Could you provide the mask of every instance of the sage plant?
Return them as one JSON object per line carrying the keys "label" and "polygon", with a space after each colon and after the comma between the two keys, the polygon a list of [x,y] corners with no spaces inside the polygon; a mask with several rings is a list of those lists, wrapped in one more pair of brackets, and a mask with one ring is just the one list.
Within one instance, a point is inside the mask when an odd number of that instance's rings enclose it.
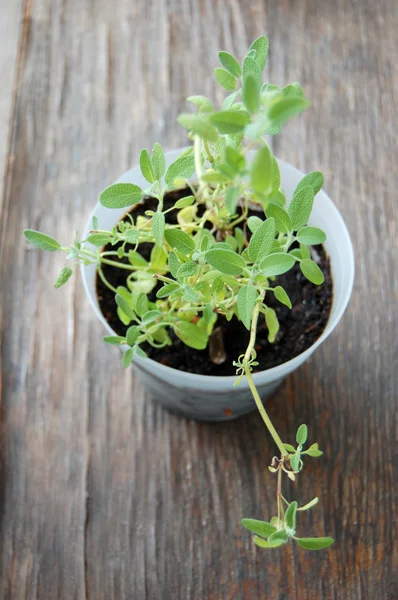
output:
{"label": "sage plant", "polygon": [[[316,194],[323,185],[323,175],[313,171],[300,181],[288,206],[281,184],[279,168],[265,137],[277,134],[288,120],[302,111],[309,104],[299,83],[293,83],[283,88],[261,81],[268,53],[268,40],[264,35],[254,41],[242,63],[227,52],[219,52],[220,67],[215,68],[216,81],[229,92],[220,109],[216,109],[208,98],[197,94],[187,99],[197,111],[181,114],[177,120],[194,143],[167,168],[161,144],[156,143],[151,153],[144,149],[140,153],[140,168],[149,185],[144,190],[132,183],[118,183],[107,188],[100,196],[101,205],[111,209],[129,209],[149,196],[157,200],[157,209],[136,217],[132,211],[110,230],[100,230],[95,218],[87,238],[66,247],[48,235],[32,230],[25,230],[25,237],[40,249],[65,252],[70,265],[63,269],[55,284],[57,288],[65,284],[78,264],[95,264],[100,278],[114,294],[119,318],[128,329],[125,336],[106,336],[104,342],[124,347],[123,366],[128,367],[135,357],[145,357],[144,342],[160,349],[171,344],[170,330],[190,348],[206,349],[220,315],[227,319],[238,318],[251,333],[246,352],[236,358],[237,385],[245,376],[260,414],[279,451],[279,456],[273,458],[269,468],[277,480],[277,514],[268,522],[243,518],[242,525],[255,534],[254,543],[263,548],[278,547],[292,539],[301,547],[314,550],[324,548],[333,543],[330,537],[305,538],[296,536],[296,514],[317,504],[317,497],[300,508],[296,501],[287,501],[282,493],[283,475],[293,480],[303,470],[303,457],[317,457],[322,454],[316,443],[304,449],[307,438],[307,427],[301,424],[296,435],[297,447],[283,442],[270,420],[253,381],[252,373],[257,365],[255,347],[259,315],[264,315],[269,341],[274,342],[279,326],[276,311],[267,304],[270,296],[291,309],[291,301],[277,279],[298,263],[304,277],[317,286],[323,283],[323,273],[311,257],[310,245],[323,243],[326,237],[323,231],[308,224]],[[115,288],[107,279],[103,270],[104,264],[127,271],[126,285]],[[188,186],[191,194],[178,200],[165,210],[164,199],[167,192]],[[152,245],[149,261],[141,255],[140,249],[142,243]],[[177,224],[168,224],[167,215],[174,212]],[[249,216],[249,209],[254,206],[259,209],[258,216]],[[149,296],[160,282],[155,302]]]}

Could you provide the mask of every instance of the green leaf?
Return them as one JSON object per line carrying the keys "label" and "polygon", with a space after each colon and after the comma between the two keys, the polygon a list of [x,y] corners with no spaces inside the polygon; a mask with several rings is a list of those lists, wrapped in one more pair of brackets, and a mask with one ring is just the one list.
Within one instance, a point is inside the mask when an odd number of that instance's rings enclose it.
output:
{"label": "green leaf", "polygon": [[218,67],[214,69],[214,74],[217,81],[222,87],[228,91],[232,91],[236,89],[236,78],[226,70]]}
{"label": "green leaf", "polygon": [[125,338],[124,338],[120,336],[107,336],[103,338],[103,340],[104,342],[112,345],[120,346],[121,344],[126,342]]}
{"label": "green leaf", "polygon": [[292,501],[294,502],[291,502],[286,510],[285,515],[285,522],[287,526],[291,529],[295,530],[296,528],[296,514],[298,505],[296,501]]}
{"label": "green leaf", "polygon": [[129,327],[126,333],[126,341],[129,346],[132,347],[135,343],[140,335],[140,331],[138,326],[134,326]]}
{"label": "green leaf", "polygon": [[318,497],[316,497],[308,503],[297,509],[299,511],[304,511],[308,510],[317,504],[319,501]]}
{"label": "green leaf", "polygon": [[164,153],[162,148],[159,143],[155,143],[152,152],[152,157],[151,159],[153,172],[154,174],[155,180],[160,180],[164,175],[166,169],[166,165]]}
{"label": "green leaf", "polygon": [[225,69],[235,77],[240,77],[241,73],[241,68],[237,60],[229,52],[220,51],[218,54],[219,61]]}
{"label": "green leaf", "polygon": [[296,191],[295,191],[291,202],[288,208],[288,213],[292,222],[292,229],[296,232],[306,225],[311,213],[313,205],[314,195],[313,188],[310,186],[306,186]]}
{"label": "green leaf", "polygon": [[224,100],[222,106],[222,110],[229,110],[233,105],[235,101],[239,94],[239,90],[238,90],[227,96]]}
{"label": "green leaf", "polygon": [[311,457],[319,457],[323,455],[323,452],[319,450],[312,450],[310,449],[306,451],[306,455],[310,456]]}
{"label": "green leaf", "polygon": [[275,527],[269,523],[259,520],[247,518],[243,518],[241,521],[242,525],[248,530],[262,537],[268,538],[272,534],[277,531]]}
{"label": "green leaf", "polygon": [[258,293],[256,289],[251,285],[245,285],[240,287],[237,302],[239,317],[247,329],[250,330],[251,323],[253,310],[255,306],[258,297]]}
{"label": "green leaf", "polygon": [[237,133],[243,130],[247,124],[249,120],[249,116],[246,112],[235,110],[231,110],[227,111],[223,111],[212,113],[209,118],[212,124],[223,134],[232,134]]}
{"label": "green leaf", "polygon": [[187,101],[191,102],[197,106],[198,106],[199,110],[199,112],[212,112],[213,108],[212,104],[209,99],[202,95],[195,95],[187,98]]}
{"label": "green leaf", "polygon": [[183,231],[178,229],[165,229],[165,237],[169,245],[173,248],[175,248],[180,252],[185,255],[189,255],[194,251],[195,247],[195,243],[192,237]]}
{"label": "green leaf", "polygon": [[183,113],[178,117],[177,121],[181,126],[204,139],[214,142],[216,142],[218,138],[217,132],[214,126],[210,123],[208,115],[187,113]]}
{"label": "green leaf", "polygon": [[263,220],[256,216],[252,216],[248,218],[247,224],[249,228],[250,231],[254,234],[257,230],[264,222]]}
{"label": "green leaf", "polygon": [[251,184],[254,190],[267,195],[272,192],[273,182],[273,156],[271,151],[266,144],[257,151],[252,164],[251,175]]}
{"label": "green leaf", "polygon": [[246,263],[242,257],[231,250],[215,248],[212,248],[205,253],[206,261],[214,268],[223,273],[233,275],[238,275],[242,273],[246,266]]}
{"label": "green leaf", "polygon": [[54,285],[55,288],[59,288],[67,282],[71,276],[73,272],[71,268],[63,268],[61,272]]}
{"label": "green leaf", "polygon": [[284,543],[282,540],[277,540],[273,542],[270,542],[263,539],[255,535],[254,540],[254,541],[256,545],[262,548],[276,548],[280,546]]}
{"label": "green leaf", "polygon": [[130,250],[128,254],[129,262],[134,266],[142,266],[146,267],[149,263],[136,251]]}
{"label": "green leaf", "polygon": [[261,81],[262,75],[261,70],[258,64],[255,59],[249,56],[246,56],[243,62],[243,66],[242,70],[243,74],[243,85],[245,85],[246,80],[250,75],[254,79],[259,90],[261,87]]}
{"label": "green leaf", "polygon": [[155,177],[152,165],[151,157],[146,149],[142,149],[140,155],[140,168],[142,173],[145,178],[150,183],[154,183]]}
{"label": "green leaf", "polygon": [[297,444],[299,444],[303,445],[307,441],[308,433],[307,425],[303,424],[298,428],[296,435],[296,440]]}
{"label": "green leaf", "polygon": [[290,459],[290,463],[291,467],[294,471],[298,471],[300,466],[300,455],[297,451]]}
{"label": "green leaf", "polygon": [[328,547],[334,543],[334,539],[330,537],[321,537],[317,538],[300,538],[296,539],[298,545],[303,548],[309,550],[319,550],[324,549]]}
{"label": "green leaf", "polygon": [[156,297],[160,299],[164,298],[168,296],[174,292],[180,288],[178,287],[180,287],[178,283],[170,283],[163,286],[163,287],[159,289],[156,295]]}
{"label": "green leaf", "polygon": [[122,362],[124,368],[126,368],[132,363],[134,356],[134,352],[133,348],[129,348],[124,352]]}
{"label": "green leaf", "polygon": [[191,196],[187,196],[180,199],[175,203],[174,208],[181,209],[189,206],[193,204],[194,204],[195,200],[194,195],[189,195]]}
{"label": "green leaf", "polygon": [[127,317],[135,321],[136,317],[136,316],[133,310],[125,298],[119,294],[116,294],[115,299],[118,306]]}
{"label": "green leaf", "polygon": [[275,312],[272,308],[267,307],[265,314],[265,319],[268,330],[268,342],[273,343],[279,330],[279,322]]}
{"label": "green leaf", "polygon": [[198,269],[198,265],[193,261],[189,261],[184,263],[182,263],[177,272],[177,277],[179,278],[188,277],[192,276],[196,274]]}
{"label": "green leaf", "polygon": [[324,181],[324,175],[320,172],[316,171],[308,174],[300,181],[295,190],[295,193],[304,187],[310,185],[313,189],[315,196],[319,192],[323,185]]}
{"label": "green leaf", "polygon": [[61,247],[59,243],[53,238],[47,235],[37,231],[29,229],[25,229],[24,234],[27,240],[39,248],[48,251],[53,252],[59,250]]}
{"label": "green leaf", "polygon": [[262,73],[266,63],[268,52],[268,48],[269,44],[266,36],[261,36],[255,40],[250,46],[249,51],[254,50],[256,51],[255,57],[254,59],[258,65]]}
{"label": "green leaf", "polygon": [[291,453],[295,453],[296,451],[296,449],[291,445],[287,443],[284,443],[284,446],[287,451]]}
{"label": "green leaf", "polygon": [[139,186],[129,183],[117,183],[104,190],[100,195],[100,202],[104,207],[112,209],[123,208],[136,204],[142,200],[143,192]]}
{"label": "green leaf", "polygon": [[133,228],[135,229],[127,229],[125,232],[125,238],[128,243],[135,243],[138,239],[140,234],[138,230],[138,229]]}
{"label": "green leaf", "polygon": [[178,269],[180,265],[180,263],[175,253],[173,251],[169,253],[168,259],[168,263],[170,272],[175,279],[177,276]]}
{"label": "green leaf", "polygon": [[136,299],[135,304],[135,309],[138,316],[141,317],[148,311],[148,299],[145,293],[141,291]]}
{"label": "green leaf", "polygon": [[300,96],[304,96],[304,92],[302,87],[300,83],[299,82],[295,82],[295,83],[285,86],[282,91],[283,95],[286,96],[295,95]]}
{"label": "green leaf", "polygon": [[97,247],[100,247],[105,245],[112,239],[112,235],[99,233],[97,234],[92,234],[87,237],[87,241]]}
{"label": "green leaf", "polygon": [[278,541],[282,541],[280,542],[285,543],[288,541],[288,537],[287,533],[285,529],[282,529],[275,532],[269,537],[268,541],[272,543]]}
{"label": "green leaf", "polygon": [[262,272],[266,277],[270,277],[279,275],[283,274],[288,271],[292,268],[296,261],[294,257],[288,254],[282,253],[273,253],[268,256],[261,262],[260,267]]}
{"label": "green leaf", "polygon": [[275,235],[275,220],[271,217],[262,223],[256,230],[252,236],[249,244],[248,251],[249,256],[252,261],[255,262],[259,261],[269,254]]}
{"label": "green leaf", "polygon": [[139,347],[141,346],[136,345],[133,347],[134,355],[135,356],[137,356],[141,358],[147,358],[147,354]]}
{"label": "green leaf", "polygon": [[208,341],[208,337],[207,332],[203,329],[192,323],[185,321],[180,321],[174,325],[174,330],[176,334],[187,346],[200,350],[205,349],[207,345]]}
{"label": "green leaf", "polygon": [[242,95],[244,104],[250,113],[254,113],[258,110],[260,102],[260,90],[257,77],[256,79],[250,72],[245,78],[243,86],[243,93]]}
{"label": "green leaf", "polygon": [[305,259],[300,262],[300,267],[301,271],[306,278],[311,282],[316,285],[321,285],[324,281],[324,276],[320,268],[315,262],[310,259]]}
{"label": "green leaf", "polygon": [[316,227],[307,226],[300,229],[297,234],[297,240],[301,243],[308,245],[312,245],[321,244],[326,240],[326,235],[324,231]]}
{"label": "green leaf", "polygon": [[207,304],[204,309],[203,312],[203,317],[206,323],[209,324],[212,320],[214,313],[213,308],[211,304]]}
{"label": "green leaf", "polygon": [[166,172],[165,179],[167,185],[173,190],[173,183],[176,178],[190,179],[195,171],[195,163],[193,155],[184,155],[176,159],[169,167]]}
{"label": "green leaf", "polygon": [[155,242],[159,246],[163,246],[165,229],[165,215],[161,212],[156,212],[152,218],[152,234],[154,238]]}
{"label": "green leaf", "polygon": [[305,98],[297,96],[282,97],[282,98],[272,104],[268,112],[268,117],[273,126],[277,125],[281,126],[288,120],[306,108],[310,104]]}
{"label": "green leaf", "polygon": [[291,309],[292,305],[289,297],[285,290],[280,286],[276,286],[278,287],[273,288],[273,291],[275,296],[278,301],[286,306]]}
{"label": "green leaf", "polygon": [[225,204],[228,211],[230,215],[231,215],[235,214],[239,199],[240,193],[240,188],[238,187],[230,187],[227,191],[225,200]]}
{"label": "green leaf", "polygon": [[156,310],[149,310],[143,314],[141,321],[144,326],[148,325],[152,323],[158,319],[161,315],[162,314],[160,311]]}

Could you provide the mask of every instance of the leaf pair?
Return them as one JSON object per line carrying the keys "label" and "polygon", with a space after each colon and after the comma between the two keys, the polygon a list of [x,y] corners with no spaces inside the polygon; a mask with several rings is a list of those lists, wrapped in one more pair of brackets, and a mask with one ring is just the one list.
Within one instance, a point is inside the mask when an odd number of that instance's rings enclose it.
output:
{"label": "leaf pair", "polygon": [[166,168],[165,157],[162,149],[159,143],[155,143],[151,157],[146,149],[142,149],[140,155],[140,167],[143,175],[150,184],[160,180],[163,176]]}

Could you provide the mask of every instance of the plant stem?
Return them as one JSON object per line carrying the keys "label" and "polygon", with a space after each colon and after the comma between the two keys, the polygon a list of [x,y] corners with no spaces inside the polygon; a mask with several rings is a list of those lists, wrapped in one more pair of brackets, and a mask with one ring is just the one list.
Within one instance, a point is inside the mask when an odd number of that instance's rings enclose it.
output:
{"label": "plant stem", "polygon": [[109,283],[104,274],[101,268],[102,267],[98,267],[98,273],[100,277],[103,282],[112,292],[117,293],[117,292],[116,288]]}
{"label": "plant stem", "polygon": [[249,367],[245,367],[245,372],[250,388],[258,409],[269,432],[281,453],[282,456],[288,456],[288,453],[285,448],[281,439],[273,425],[263,405],[260,397],[253,381],[252,375]]}

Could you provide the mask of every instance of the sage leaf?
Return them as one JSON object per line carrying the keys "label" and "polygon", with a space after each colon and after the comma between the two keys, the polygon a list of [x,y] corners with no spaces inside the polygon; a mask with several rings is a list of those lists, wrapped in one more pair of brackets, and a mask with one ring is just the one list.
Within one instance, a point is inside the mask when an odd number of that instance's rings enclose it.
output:
{"label": "sage leaf", "polygon": [[29,229],[25,229],[24,234],[27,240],[34,245],[40,249],[52,252],[59,250],[61,247],[59,243],[53,238],[47,235],[37,231]]}
{"label": "sage leaf", "polygon": [[235,77],[240,77],[241,73],[241,68],[237,60],[229,52],[220,51],[218,54],[219,61],[225,69]]}
{"label": "sage leaf", "polygon": [[324,183],[324,177],[322,173],[318,171],[314,171],[304,176],[299,183],[295,189],[295,193],[304,187],[310,185],[313,189],[315,196],[319,192],[322,187]]}
{"label": "sage leaf", "polygon": [[250,231],[254,234],[257,230],[263,223],[264,221],[258,217],[256,216],[250,216],[247,222]]}
{"label": "sage leaf", "polygon": [[101,247],[105,245],[112,239],[110,235],[106,234],[99,233],[97,234],[92,234],[87,237],[87,241],[97,247]]}
{"label": "sage leaf", "polygon": [[178,178],[189,179],[191,178],[195,171],[195,165],[194,156],[190,155],[184,155],[176,159],[167,169],[165,177],[165,181],[169,188],[172,189],[174,188],[174,180]]}
{"label": "sage leaf", "polygon": [[291,309],[292,305],[289,297],[285,290],[280,286],[276,286],[278,287],[273,288],[273,291],[275,296],[278,301],[286,306]]}
{"label": "sage leaf", "polygon": [[185,255],[189,255],[194,251],[195,247],[195,243],[192,237],[183,231],[178,229],[165,229],[165,237],[169,245],[173,248],[175,248],[180,252]]}
{"label": "sage leaf", "polygon": [[244,104],[250,113],[254,113],[258,110],[260,102],[260,88],[258,84],[258,79],[250,73],[245,77],[243,88],[243,92],[242,96]]}
{"label": "sage leaf", "polygon": [[274,127],[276,125],[281,126],[288,120],[306,108],[310,104],[305,98],[298,96],[289,96],[287,97],[283,97],[272,105],[271,106],[268,112],[268,117]]}
{"label": "sage leaf", "polygon": [[275,235],[275,222],[272,217],[261,223],[252,236],[249,244],[248,251],[250,259],[254,262],[261,260],[269,254]]}
{"label": "sage leaf", "polygon": [[275,532],[269,537],[268,541],[272,543],[278,541],[282,541],[280,542],[285,543],[288,541],[288,537],[287,533],[285,529],[282,529]]}
{"label": "sage leaf", "polygon": [[63,268],[61,272],[54,285],[55,288],[59,288],[67,282],[71,276],[73,272],[71,268]]}
{"label": "sage leaf", "polygon": [[247,124],[249,120],[249,116],[246,112],[235,110],[231,110],[227,111],[223,111],[212,113],[209,118],[212,124],[214,124],[220,133],[225,134],[232,134],[237,133],[243,130]]}
{"label": "sage leaf", "polygon": [[133,348],[129,348],[123,353],[123,357],[122,362],[124,368],[126,368],[132,363],[134,356],[134,352]]}
{"label": "sage leaf", "polygon": [[306,278],[311,282],[316,285],[321,285],[324,281],[324,276],[320,268],[315,262],[310,259],[305,259],[300,262],[300,267],[301,271]]}
{"label": "sage leaf", "polygon": [[205,349],[207,345],[208,341],[208,337],[207,332],[203,329],[192,323],[185,321],[180,321],[174,325],[174,329],[175,333],[187,346],[200,350]]}
{"label": "sage leaf", "polygon": [[291,269],[296,262],[295,257],[289,254],[281,253],[273,253],[264,258],[261,262],[260,267],[261,271],[266,277],[270,277],[280,275],[285,273]]}
{"label": "sage leaf", "polygon": [[136,316],[132,308],[124,297],[119,294],[116,294],[115,299],[118,306],[125,315],[130,319],[135,320]]}
{"label": "sage leaf", "polygon": [[152,234],[154,238],[155,242],[159,247],[163,246],[164,239],[165,225],[165,215],[161,212],[156,212],[152,218]]}
{"label": "sage leaf", "polygon": [[296,435],[296,440],[297,444],[299,444],[303,445],[307,441],[308,433],[307,425],[303,424],[298,428]]}
{"label": "sage leaf", "polygon": [[174,208],[180,209],[185,208],[192,205],[195,201],[195,199],[193,195],[189,195],[191,196],[187,196],[180,199],[175,203]]}
{"label": "sage leaf", "polygon": [[330,537],[321,537],[317,538],[297,538],[296,540],[298,545],[303,548],[309,550],[319,550],[324,549],[330,546],[334,543],[334,539]]}
{"label": "sage leaf", "polygon": [[263,71],[266,63],[268,53],[268,49],[269,45],[268,38],[265,36],[261,36],[255,40],[250,46],[249,51],[254,50],[256,51],[254,59],[259,67],[261,72]]}
{"label": "sage leaf", "polygon": [[156,297],[161,299],[167,297],[174,292],[180,288],[178,287],[180,287],[178,283],[168,283],[158,290]]}
{"label": "sage leaf", "polygon": [[297,234],[297,240],[301,243],[308,245],[312,245],[321,244],[326,240],[326,235],[324,231],[316,227],[307,226],[300,229]]}
{"label": "sage leaf", "polygon": [[138,338],[140,334],[140,331],[138,326],[134,326],[129,327],[126,333],[126,340],[127,344],[131,347],[134,345]]}
{"label": "sage leaf", "polygon": [[261,86],[261,79],[262,75],[261,70],[258,64],[255,59],[250,56],[246,56],[243,62],[242,72],[243,76],[243,85],[245,85],[247,77],[252,77],[255,81],[256,85],[260,90]]}
{"label": "sage leaf", "polygon": [[199,113],[206,112],[212,112],[213,110],[213,106],[209,99],[202,95],[195,95],[187,98],[187,101],[191,102],[196,105],[199,109]]}
{"label": "sage leaf", "polygon": [[141,358],[147,358],[147,354],[136,344],[133,348],[134,356],[137,356]]}
{"label": "sage leaf", "polygon": [[315,497],[315,498],[306,504],[301,507],[300,507],[296,510],[300,511],[304,511],[308,510],[317,504],[319,501],[318,497]]}
{"label": "sage leaf", "polygon": [[146,149],[142,149],[140,155],[140,168],[142,173],[146,180],[150,183],[154,183],[155,177],[152,165],[151,157]]}
{"label": "sage leaf", "polygon": [[297,529],[296,528],[296,517],[297,509],[298,505],[296,501],[292,501],[294,502],[291,502],[286,510],[285,515],[285,522],[287,526],[288,527],[293,530]]}
{"label": "sage leaf", "polygon": [[262,548],[276,548],[280,546],[284,543],[282,540],[277,540],[273,542],[267,541],[257,536],[254,536],[254,541],[256,545]]}
{"label": "sage leaf", "polygon": [[254,190],[267,195],[272,192],[273,176],[273,156],[268,146],[269,145],[263,145],[257,152],[252,163],[251,174],[251,184]]}
{"label": "sage leaf", "polygon": [[290,464],[293,471],[298,471],[300,466],[300,455],[297,451],[293,456],[290,457]]}
{"label": "sage leaf", "polygon": [[177,272],[177,277],[179,278],[188,277],[192,276],[196,274],[198,269],[198,265],[193,261],[189,261],[180,265],[180,266]]}
{"label": "sage leaf", "polygon": [[120,336],[105,336],[103,339],[103,341],[109,344],[119,346],[127,341],[126,340],[126,339]]}
{"label": "sage leaf", "polygon": [[141,321],[142,325],[146,326],[155,321],[160,317],[162,313],[160,311],[156,310],[149,310],[143,314]]}
{"label": "sage leaf", "polygon": [[223,273],[231,275],[239,275],[244,271],[246,264],[242,257],[231,250],[219,248],[212,248],[205,253],[206,261],[214,268]]}
{"label": "sage leaf", "polygon": [[237,302],[239,317],[247,329],[249,330],[251,325],[252,315],[258,296],[257,290],[251,285],[242,285],[239,290]]}
{"label": "sage leaf", "polygon": [[314,195],[313,188],[310,186],[305,186],[294,193],[292,200],[288,208],[288,213],[292,222],[292,229],[296,231],[300,230],[301,228],[305,226],[311,214],[313,205]]}
{"label": "sage leaf", "polygon": [[139,186],[129,183],[117,183],[104,190],[100,195],[100,202],[104,207],[112,209],[123,208],[131,206],[140,202],[143,196],[143,192]]}
{"label": "sage leaf", "polygon": [[218,67],[214,69],[214,74],[217,81],[222,87],[228,91],[232,91],[236,89],[236,77],[229,73],[226,69]]}
{"label": "sage leaf", "polygon": [[238,187],[230,187],[227,191],[225,200],[225,204],[227,209],[230,214],[231,215],[235,214],[238,203],[240,192],[240,188]]}
{"label": "sage leaf", "polygon": [[159,181],[164,175],[166,169],[166,165],[164,153],[162,148],[159,143],[155,143],[152,151],[152,155],[151,159],[152,167],[155,179]]}
{"label": "sage leaf", "polygon": [[247,518],[243,518],[241,521],[242,525],[248,530],[262,537],[268,538],[272,534],[277,531],[276,527],[267,522],[259,520]]}
{"label": "sage leaf", "polygon": [[279,330],[279,322],[275,311],[268,307],[265,313],[265,319],[268,330],[268,342],[273,343]]}
{"label": "sage leaf", "polygon": [[218,140],[218,135],[215,127],[211,124],[207,115],[187,113],[183,113],[178,117],[177,121],[181,126],[204,139],[214,142]]}

